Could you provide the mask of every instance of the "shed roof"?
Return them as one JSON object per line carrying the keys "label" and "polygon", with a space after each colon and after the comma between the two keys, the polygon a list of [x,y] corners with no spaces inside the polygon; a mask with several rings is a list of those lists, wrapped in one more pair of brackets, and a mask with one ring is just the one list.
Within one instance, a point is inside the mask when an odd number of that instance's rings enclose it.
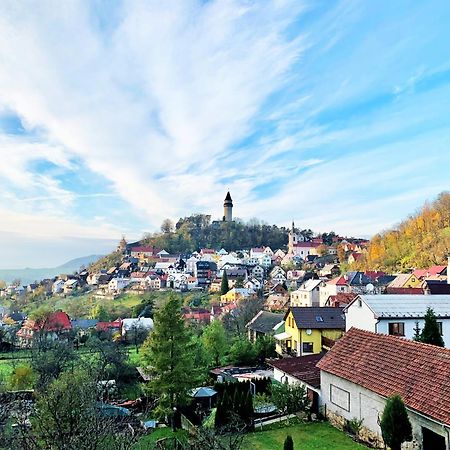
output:
{"label": "shed roof", "polygon": [[280,359],[275,359],[267,361],[269,365],[280,370],[285,373],[315,388],[320,388],[320,369],[315,365],[321,360],[324,355],[324,353],[310,355],[297,357],[292,357]]}
{"label": "shed roof", "polygon": [[270,312],[262,310],[245,326],[254,331],[262,333],[271,333],[276,325],[283,321],[284,314]]}

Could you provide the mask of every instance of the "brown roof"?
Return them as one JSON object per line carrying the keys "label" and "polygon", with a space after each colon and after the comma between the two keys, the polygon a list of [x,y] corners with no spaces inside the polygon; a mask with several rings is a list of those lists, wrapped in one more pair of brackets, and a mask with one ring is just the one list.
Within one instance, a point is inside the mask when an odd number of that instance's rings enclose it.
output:
{"label": "brown roof", "polygon": [[280,359],[276,359],[268,360],[267,363],[271,366],[278,369],[287,374],[315,388],[320,388],[320,369],[315,365],[321,360],[324,355],[324,353],[310,355],[297,357],[291,357]]}
{"label": "brown roof", "polygon": [[450,426],[450,350],[435,346],[411,341],[398,337],[372,333],[367,331],[352,328],[343,336],[317,365],[321,370],[350,381],[382,396],[387,397],[395,393],[400,394],[408,407]]}

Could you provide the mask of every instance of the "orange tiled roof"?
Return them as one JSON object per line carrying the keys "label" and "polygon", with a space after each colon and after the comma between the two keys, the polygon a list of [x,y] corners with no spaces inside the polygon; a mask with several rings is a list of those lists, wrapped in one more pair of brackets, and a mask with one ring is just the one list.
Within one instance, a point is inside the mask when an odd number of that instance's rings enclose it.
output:
{"label": "orange tiled roof", "polygon": [[450,350],[432,345],[419,343],[398,337],[372,333],[367,331],[351,328],[349,332],[344,335],[318,364],[319,369],[350,381],[382,396],[387,397],[396,393],[400,394],[408,407],[445,424],[450,425]]}

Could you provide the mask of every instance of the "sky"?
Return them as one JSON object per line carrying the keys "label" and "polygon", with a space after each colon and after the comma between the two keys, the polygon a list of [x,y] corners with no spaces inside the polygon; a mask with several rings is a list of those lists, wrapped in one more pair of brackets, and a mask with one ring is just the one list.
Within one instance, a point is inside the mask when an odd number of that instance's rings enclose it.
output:
{"label": "sky", "polygon": [[392,226],[450,187],[450,3],[446,1],[286,0],[154,1],[29,1],[1,0],[0,13],[0,268],[56,266],[73,257],[110,252],[124,233],[129,240],[157,230],[164,218],[176,219],[194,213],[205,213],[221,219],[224,195],[230,189],[234,203],[234,216],[247,220],[256,217],[269,223],[288,225],[294,218],[296,226],[322,232],[333,230],[341,235],[368,236]]}

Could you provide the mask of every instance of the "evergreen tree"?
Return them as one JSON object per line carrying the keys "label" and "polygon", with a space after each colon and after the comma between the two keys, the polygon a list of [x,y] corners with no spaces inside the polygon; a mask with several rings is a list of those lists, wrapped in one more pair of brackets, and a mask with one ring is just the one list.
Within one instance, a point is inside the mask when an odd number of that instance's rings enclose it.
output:
{"label": "evergreen tree", "polygon": [[155,323],[154,330],[144,344],[142,354],[142,360],[145,365],[151,367],[153,378],[149,383],[149,387],[152,393],[160,397],[158,411],[162,416],[172,413],[174,407],[185,402],[188,390],[196,386],[197,380],[197,371],[194,367],[192,355],[194,344],[190,333],[184,322],[181,312],[181,303],[177,296],[171,295],[166,303],[155,315]]}
{"label": "evergreen tree", "polygon": [[229,285],[228,276],[226,270],[223,270],[223,274],[221,284],[221,295],[225,295],[230,289],[229,290]]}
{"label": "evergreen tree", "polygon": [[384,441],[392,450],[400,450],[403,442],[412,440],[412,429],[403,400],[400,395],[396,394],[388,398],[382,416],[380,424]]}
{"label": "evergreen tree", "polygon": [[444,342],[440,332],[436,317],[432,308],[428,308],[425,317],[425,322],[424,327],[420,335],[420,342],[434,345],[444,347]]}
{"label": "evergreen tree", "polygon": [[291,436],[292,435],[287,435],[285,440],[284,443],[284,450],[294,450],[294,445],[293,440]]}
{"label": "evergreen tree", "polygon": [[222,359],[226,353],[228,348],[227,341],[225,331],[221,321],[215,320],[209,325],[205,328],[201,337],[202,344],[216,367],[220,365]]}

